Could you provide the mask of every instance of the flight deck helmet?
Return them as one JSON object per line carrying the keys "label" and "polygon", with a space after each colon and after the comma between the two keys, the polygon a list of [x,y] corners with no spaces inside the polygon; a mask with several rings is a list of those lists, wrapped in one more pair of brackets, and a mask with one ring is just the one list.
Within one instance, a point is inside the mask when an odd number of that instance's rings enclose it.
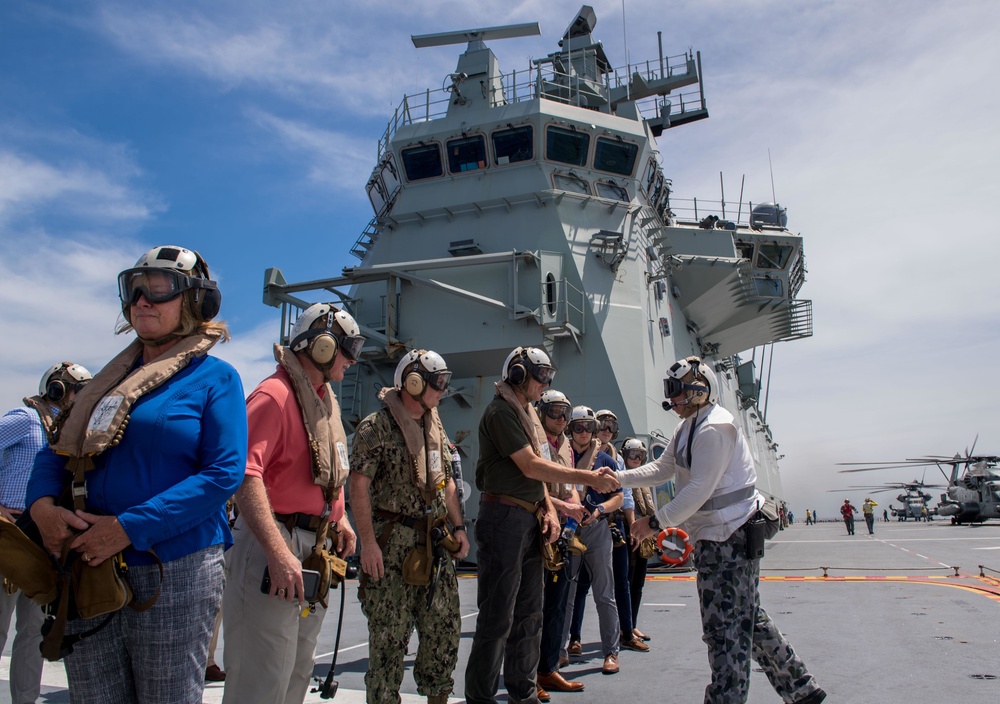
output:
{"label": "flight deck helmet", "polygon": [[338,352],[342,352],[346,358],[356,362],[365,342],[356,322],[352,316],[332,303],[317,303],[308,307],[298,318],[292,328],[290,336],[290,347],[293,352],[306,352],[310,359],[320,367],[327,367],[332,364]]}
{"label": "flight deck helmet", "polygon": [[437,352],[425,350],[411,350],[399,361],[394,374],[394,386],[405,392],[414,398],[419,398],[428,387],[444,392],[447,388],[453,374],[448,369],[445,361]]}

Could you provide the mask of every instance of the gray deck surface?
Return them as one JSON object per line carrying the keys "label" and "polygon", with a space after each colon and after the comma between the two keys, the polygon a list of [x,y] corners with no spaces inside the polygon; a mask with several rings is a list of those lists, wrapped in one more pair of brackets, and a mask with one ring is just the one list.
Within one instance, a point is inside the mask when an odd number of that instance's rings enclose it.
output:
{"label": "gray deck surface", "polygon": [[[770,542],[762,567],[761,601],[830,696],[827,701],[856,702],[1000,702],[1000,573],[979,577],[979,564],[1000,571],[1000,524],[955,527],[942,521],[927,523],[877,523],[875,536],[868,536],[861,521],[856,536],[848,537],[841,523],[795,524]],[[709,675],[692,574],[652,573],[646,585],[638,625],[652,637],[650,653],[621,652],[621,674],[602,676],[597,618],[590,603],[584,626],[584,657],[573,661],[563,673],[586,684],[583,693],[552,693],[553,704],[580,704],[597,701],[664,702],[699,703]],[[364,701],[364,674],[367,667],[367,628],[356,599],[356,582],[350,582],[336,679],[340,687],[334,701],[350,704]],[[470,574],[460,580],[463,629],[453,702],[462,701],[464,671],[475,625],[477,580]],[[62,665],[46,664],[41,702],[69,702]],[[337,600],[320,639],[315,675],[326,675],[335,637]],[[751,704],[780,701],[761,672],[754,670],[749,700]],[[420,702],[411,674],[417,639],[413,637],[401,694],[404,702]],[[0,701],[9,701],[7,679],[10,641],[0,664]],[[204,702],[221,702],[222,684],[207,687]],[[310,694],[306,702],[322,702],[318,694]],[[821,567],[829,567],[825,580]]]}

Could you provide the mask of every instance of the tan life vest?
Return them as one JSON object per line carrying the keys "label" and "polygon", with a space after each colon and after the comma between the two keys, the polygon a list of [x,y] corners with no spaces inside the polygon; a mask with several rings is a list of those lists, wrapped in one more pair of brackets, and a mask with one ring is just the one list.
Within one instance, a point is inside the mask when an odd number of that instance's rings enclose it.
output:
{"label": "tan life vest", "polygon": [[444,488],[447,481],[443,468],[442,453],[447,449],[445,432],[436,409],[427,409],[423,415],[423,428],[411,417],[405,408],[398,387],[386,387],[379,392],[378,399],[385,404],[397,426],[402,433],[411,462],[412,469],[411,478],[415,487],[425,495],[425,500],[429,505],[428,497],[433,498],[433,493]]}
{"label": "tan life vest", "polygon": [[55,453],[67,457],[67,469],[73,473],[73,498],[75,508],[83,510],[85,506],[85,473],[94,467],[93,457],[118,444],[127,426],[130,409],[138,399],[163,385],[173,376],[188,366],[192,359],[203,356],[221,339],[222,331],[211,330],[184,337],[161,356],[140,366],[136,366],[143,350],[143,343],[136,339],[112,360],[77,393],[72,407],[59,416],[55,430],[55,441],[50,446]]}
{"label": "tan life vest", "polygon": [[321,399],[296,355],[289,347],[283,347],[276,343],[274,347],[275,359],[289,375],[301,412],[311,451],[313,483],[323,488],[324,498],[328,503],[337,498],[349,475],[349,465],[346,433],[342,424],[340,407],[329,383],[325,384],[325,394]]}
{"label": "tan life vest", "polygon": [[56,418],[51,405],[40,395],[29,397],[25,397],[23,400],[24,405],[36,411],[38,415],[48,441],[52,442]]}

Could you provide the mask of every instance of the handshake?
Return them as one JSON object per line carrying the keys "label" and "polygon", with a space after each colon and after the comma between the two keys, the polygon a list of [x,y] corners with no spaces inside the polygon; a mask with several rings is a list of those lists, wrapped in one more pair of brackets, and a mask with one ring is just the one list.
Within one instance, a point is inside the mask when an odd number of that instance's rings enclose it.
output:
{"label": "handshake", "polygon": [[600,468],[591,479],[585,483],[593,487],[602,493],[609,493],[618,489],[621,487],[614,470],[606,466]]}

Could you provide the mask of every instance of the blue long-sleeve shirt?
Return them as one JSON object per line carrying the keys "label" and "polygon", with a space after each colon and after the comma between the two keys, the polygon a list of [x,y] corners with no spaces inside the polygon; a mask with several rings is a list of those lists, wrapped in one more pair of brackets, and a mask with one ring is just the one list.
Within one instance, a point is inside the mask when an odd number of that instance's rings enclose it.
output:
{"label": "blue long-sleeve shirt", "polygon": [[[132,564],[155,564],[153,557],[144,551],[152,549],[163,562],[175,560],[212,545],[223,544],[228,548],[232,543],[224,504],[242,483],[247,455],[247,425],[243,388],[237,372],[231,365],[212,356],[198,357],[159,388],[141,397],[133,406],[121,442],[95,458],[95,468],[86,474],[88,511],[117,516],[133,545],[126,551],[126,561]],[[69,480],[65,458],[46,448],[37,455],[27,490],[27,506],[44,496],[59,497]]]}

